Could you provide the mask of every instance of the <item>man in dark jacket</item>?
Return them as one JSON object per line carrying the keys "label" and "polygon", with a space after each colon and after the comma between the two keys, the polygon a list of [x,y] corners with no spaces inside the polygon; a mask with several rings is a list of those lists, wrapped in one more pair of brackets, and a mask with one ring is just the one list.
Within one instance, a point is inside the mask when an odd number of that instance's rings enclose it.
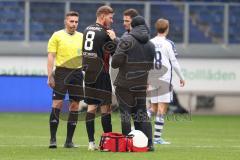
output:
{"label": "man in dark jacket", "polygon": [[153,63],[155,52],[155,48],[153,44],[149,41],[149,31],[144,19],[142,16],[137,16],[133,18],[131,23],[132,29],[128,34],[123,36],[120,41],[118,45],[117,49],[112,59],[112,68],[119,68],[119,72],[115,81],[114,84],[116,87],[116,94],[120,109],[122,129],[122,133],[126,135],[131,131],[131,122],[130,120],[132,116],[133,122],[137,122],[140,124],[134,129],[140,130],[145,133],[148,138],[148,146],[150,151],[154,150],[153,149],[152,142],[152,129],[151,124],[147,115],[146,106],[146,92],[148,75],[148,71],[153,68]]}

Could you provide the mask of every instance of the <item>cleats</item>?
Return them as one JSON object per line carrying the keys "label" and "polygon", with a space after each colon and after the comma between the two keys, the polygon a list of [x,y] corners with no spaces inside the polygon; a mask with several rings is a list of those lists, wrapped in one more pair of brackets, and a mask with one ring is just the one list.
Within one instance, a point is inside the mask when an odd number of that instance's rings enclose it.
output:
{"label": "cleats", "polygon": [[50,147],[50,149],[54,149],[58,147],[57,146],[56,139],[50,139],[49,149]]}
{"label": "cleats", "polygon": [[154,140],[154,144],[158,144],[167,145],[172,144],[170,142],[163,140],[165,139],[160,138],[159,140]]}
{"label": "cleats", "polygon": [[96,142],[89,142],[88,150],[90,151],[94,151],[99,149],[98,148],[95,143]]}
{"label": "cleats", "polygon": [[79,147],[73,144],[75,143],[71,142],[65,142],[64,147],[65,148],[77,148]]}

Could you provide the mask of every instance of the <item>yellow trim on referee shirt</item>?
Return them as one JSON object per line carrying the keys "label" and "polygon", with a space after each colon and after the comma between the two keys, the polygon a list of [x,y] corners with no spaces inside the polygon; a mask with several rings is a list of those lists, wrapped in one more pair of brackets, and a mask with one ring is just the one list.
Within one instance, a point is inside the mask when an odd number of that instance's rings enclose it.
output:
{"label": "yellow trim on referee shirt", "polygon": [[65,30],[61,30],[56,32],[55,32],[49,40],[48,45],[48,53],[56,53],[56,57],[55,66],[69,68],[81,68],[82,66],[82,48],[83,38],[83,34],[79,32],[76,32],[72,35],[68,34]]}

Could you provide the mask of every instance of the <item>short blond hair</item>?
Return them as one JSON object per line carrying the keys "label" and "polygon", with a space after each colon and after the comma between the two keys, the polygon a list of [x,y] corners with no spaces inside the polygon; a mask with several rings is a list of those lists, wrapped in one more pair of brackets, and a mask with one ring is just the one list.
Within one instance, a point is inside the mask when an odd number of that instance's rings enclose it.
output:
{"label": "short blond hair", "polygon": [[169,21],[166,19],[161,18],[157,20],[155,24],[155,29],[156,29],[158,33],[164,33],[168,30],[169,26]]}
{"label": "short blond hair", "polygon": [[109,6],[107,5],[103,5],[105,6],[102,6],[97,9],[96,16],[98,17],[104,14],[104,15],[113,14],[114,13],[113,9]]}

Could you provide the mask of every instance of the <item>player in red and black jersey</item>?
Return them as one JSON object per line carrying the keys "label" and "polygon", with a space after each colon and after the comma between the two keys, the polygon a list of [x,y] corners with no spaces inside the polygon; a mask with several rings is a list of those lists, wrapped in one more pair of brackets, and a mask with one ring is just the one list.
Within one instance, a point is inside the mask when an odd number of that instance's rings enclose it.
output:
{"label": "player in red and black jersey", "polygon": [[94,142],[94,121],[98,105],[101,109],[101,119],[102,125],[104,132],[112,132],[111,115],[111,110],[110,106],[112,102],[112,89],[110,76],[109,71],[109,62],[111,53],[113,53],[115,47],[113,42],[109,36],[107,31],[110,27],[113,22],[113,9],[109,6],[101,6],[96,13],[97,18],[96,23],[87,27],[84,32],[83,49],[83,65],[85,69],[85,98],[84,102],[88,104],[88,108],[86,118],[86,125],[89,141],[89,150],[96,150],[97,148]]}

